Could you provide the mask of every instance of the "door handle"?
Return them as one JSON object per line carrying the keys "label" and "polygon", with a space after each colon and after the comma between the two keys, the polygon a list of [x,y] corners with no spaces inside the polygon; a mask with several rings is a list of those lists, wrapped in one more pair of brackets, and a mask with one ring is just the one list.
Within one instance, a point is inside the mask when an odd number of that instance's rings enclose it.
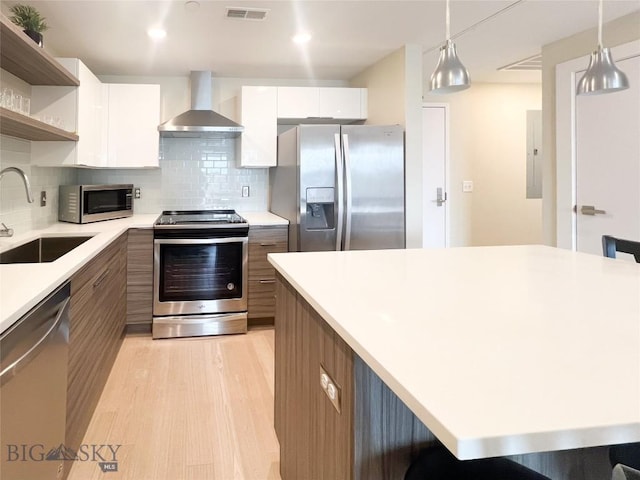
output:
{"label": "door handle", "polygon": [[589,215],[593,216],[597,214],[606,214],[605,210],[596,209],[594,206],[584,205],[581,208],[581,214],[585,215]]}
{"label": "door handle", "polygon": [[439,187],[437,189],[437,193],[436,202],[438,207],[442,206],[447,200],[447,193],[443,192],[443,188]]}

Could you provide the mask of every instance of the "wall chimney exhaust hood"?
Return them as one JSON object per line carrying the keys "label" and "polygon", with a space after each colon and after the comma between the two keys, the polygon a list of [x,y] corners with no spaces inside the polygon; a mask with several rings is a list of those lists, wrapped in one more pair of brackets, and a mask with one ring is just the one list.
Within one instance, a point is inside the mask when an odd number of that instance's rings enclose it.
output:
{"label": "wall chimney exhaust hood", "polygon": [[240,135],[244,127],[212,110],[212,74],[208,71],[192,71],[191,76],[191,109],[159,125],[158,129],[161,137],[186,138],[232,138]]}

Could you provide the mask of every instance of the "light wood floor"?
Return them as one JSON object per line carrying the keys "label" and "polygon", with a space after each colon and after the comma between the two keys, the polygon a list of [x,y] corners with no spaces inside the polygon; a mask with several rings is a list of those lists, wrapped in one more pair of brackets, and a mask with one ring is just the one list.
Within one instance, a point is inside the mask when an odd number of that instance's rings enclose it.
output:
{"label": "light wood floor", "polygon": [[84,440],[84,444],[122,444],[117,454],[118,472],[103,473],[96,462],[74,462],[68,480],[164,480],[254,480],[279,479],[279,446],[273,427],[274,332],[272,328],[252,329],[248,334],[191,339],[151,340],[150,336],[126,336]]}

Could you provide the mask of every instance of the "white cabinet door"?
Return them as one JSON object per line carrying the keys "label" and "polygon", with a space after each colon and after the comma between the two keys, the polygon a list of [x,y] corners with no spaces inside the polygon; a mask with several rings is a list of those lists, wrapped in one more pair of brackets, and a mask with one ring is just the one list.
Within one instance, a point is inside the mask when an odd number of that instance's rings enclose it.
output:
{"label": "white cabinet door", "polygon": [[126,168],[159,167],[159,135],[157,129],[160,119],[160,85],[130,84],[106,84],[108,103],[107,149],[108,155],[107,166],[113,168]]}
{"label": "white cabinet door", "polygon": [[319,88],[319,117],[338,119],[361,119],[367,117],[362,115],[362,89],[358,88]]}
{"label": "white cabinet door", "polygon": [[243,86],[241,93],[241,118],[240,122],[245,129],[240,137],[240,167],[267,167],[276,166],[277,162],[276,150],[277,144],[277,109],[278,87],[253,86]]}
{"label": "white cabinet door", "polygon": [[277,114],[278,118],[311,118],[319,116],[319,89],[314,87],[278,87],[277,92]]}
{"label": "white cabinet door", "polygon": [[60,128],[77,133],[79,137],[79,142],[32,142],[32,161],[33,165],[54,166],[78,166],[101,167],[106,166],[106,155],[103,139],[106,126],[106,107],[102,83],[80,60],[71,58],[59,58],[59,62],[80,80],[80,87],[66,87],[36,86],[32,87],[32,113],[44,121],[52,120],[61,122]]}

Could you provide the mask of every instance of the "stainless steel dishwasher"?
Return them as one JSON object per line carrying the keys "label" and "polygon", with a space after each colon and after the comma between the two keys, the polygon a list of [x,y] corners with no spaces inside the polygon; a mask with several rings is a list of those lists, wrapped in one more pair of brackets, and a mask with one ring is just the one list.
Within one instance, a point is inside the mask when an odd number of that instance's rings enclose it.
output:
{"label": "stainless steel dishwasher", "polygon": [[61,478],[64,468],[63,453],[68,453],[64,447],[65,434],[69,316],[70,284],[66,283],[42,301],[0,336],[0,443],[1,447],[0,476],[3,480],[30,480],[34,479],[51,480]]}

